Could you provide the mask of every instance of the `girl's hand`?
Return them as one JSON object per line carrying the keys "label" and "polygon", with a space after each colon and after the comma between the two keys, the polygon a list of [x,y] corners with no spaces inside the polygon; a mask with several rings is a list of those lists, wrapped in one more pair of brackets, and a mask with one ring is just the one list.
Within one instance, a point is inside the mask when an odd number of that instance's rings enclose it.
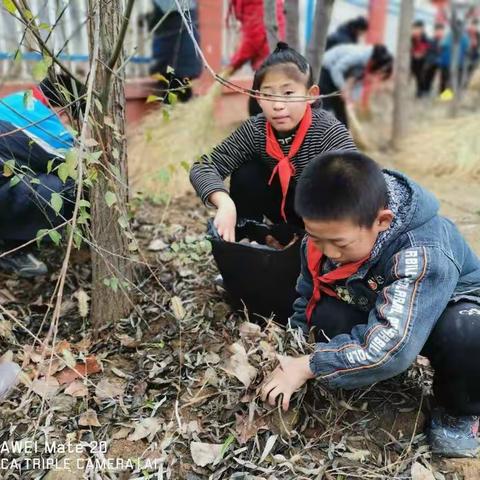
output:
{"label": "girl's hand", "polygon": [[296,391],[308,380],[315,377],[309,366],[309,356],[304,356],[295,358],[293,357],[279,355],[278,357],[280,364],[274,371],[271,377],[267,380],[262,388],[261,398],[274,406],[279,395],[283,394],[282,406],[284,411],[288,410],[291,396]]}
{"label": "girl's hand", "polygon": [[214,220],[214,224],[220,236],[226,241],[235,242],[235,229],[237,217],[236,207],[229,195],[224,192],[214,192],[209,199],[218,209]]}

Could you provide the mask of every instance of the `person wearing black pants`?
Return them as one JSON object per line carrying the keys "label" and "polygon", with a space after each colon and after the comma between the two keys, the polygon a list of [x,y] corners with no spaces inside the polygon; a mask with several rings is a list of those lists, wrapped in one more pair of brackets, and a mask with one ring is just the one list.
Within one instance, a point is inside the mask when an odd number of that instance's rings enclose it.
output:
{"label": "person wearing black pants", "polygon": [[419,98],[423,96],[427,93],[425,86],[425,73],[426,57],[430,43],[425,32],[424,21],[418,20],[414,22],[412,29],[411,42],[411,71],[416,83],[416,97]]}
{"label": "person wearing black pants", "polygon": [[408,369],[420,354],[427,356],[435,370],[434,393],[435,404],[428,432],[432,452],[447,457],[476,457],[480,452],[480,444],[477,437],[480,411],[480,366],[476,355],[480,338],[480,260],[452,222],[438,214],[439,204],[430,193],[400,173],[380,168],[372,159],[358,152],[330,152],[313,159],[305,169],[296,186],[295,211],[303,218],[307,235],[301,246],[301,273],[297,282],[298,295],[289,324],[307,334],[312,325],[316,326],[317,340],[312,353],[296,357],[287,356],[280,358],[280,364],[262,389],[262,398],[272,404],[282,395],[282,407],[288,409],[292,394],[310,379],[317,378],[329,388],[353,389],[367,386],[395,377]]}
{"label": "person wearing black pants", "polygon": [[[464,300],[454,303],[450,303],[435,325],[421,354],[429,359],[435,372],[433,384],[433,388],[436,407],[456,415],[473,415],[480,410],[480,367],[477,354],[480,341],[480,304]],[[317,305],[312,315],[311,324],[314,329],[315,338],[317,342],[322,342],[341,334],[349,334],[356,325],[364,325],[368,323],[369,312],[360,310],[345,302],[325,295]]]}
{"label": "person wearing black pants", "polygon": [[[322,99],[322,107],[326,110],[332,112],[338,120],[348,127],[348,119],[346,109],[345,100],[340,93],[337,95],[330,96]],[[320,91],[322,95],[327,95],[339,91],[333,81],[329,70],[325,68],[322,68],[319,81]]]}
{"label": "person wearing black pants", "polygon": [[[267,166],[259,162],[248,162],[240,167],[232,173],[230,184],[230,195],[237,208],[238,218],[245,218],[255,220],[259,222],[263,221],[264,216],[274,223],[281,223],[284,221],[281,217],[280,212],[280,207],[282,196],[280,185],[277,178],[275,177],[270,187],[268,184],[271,174]],[[286,202],[285,212],[288,223],[303,228],[303,221],[294,211],[295,182],[291,182],[289,186]]]}
{"label": "person wearing black pants", "polygon": [[322,99],[322,107],[335,115],[338,120],[348,127],[348,121],[346,111],[346,103],[350,99],[352,85],[367,75],[378,75],[381,80],[385,80],[392,74],[393,58],[384,45],[370,45],[342,44],[327,51],[324,56],[319,82],[320,94],[327,96]]}

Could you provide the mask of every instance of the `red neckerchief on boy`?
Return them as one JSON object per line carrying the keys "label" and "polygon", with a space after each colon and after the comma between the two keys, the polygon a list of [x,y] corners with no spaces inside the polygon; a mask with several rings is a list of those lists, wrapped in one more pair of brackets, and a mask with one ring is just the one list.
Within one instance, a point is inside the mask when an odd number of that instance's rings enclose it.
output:
{"label": "red neckerchief on boy", "polygon": [[325,274],[321,275],[320,270],[323,258],[323,253],[317,249],[311,239],[307,239],[307,265],[313,281],[313,293],[306,308],[306,315],[308,324],[310,324],[313,311],[321,297],[322,293],[338,298],[336,292],[329,285],[334,285],[336,281],[343,280],[348,278],[357,272],[363,263],[368,260],[369,256],[355,262],[344,264],[333,270]]}
{"label": "red neckerchief on boy", "polygon": [[300,148],[305,138],[307,132],[312,122],[312,113],[310,105],[308,103],[305,113],[296,131],[294,140],[287,155],[284,154],[274,133],[273,128],[269,122],[266,123],[266,153],[278,162],[273,171],[269,181],[270,186],[276,173],[278,173],[282,193],[281,212],[282,216],[286,223],[285,206],[286,198],[290,181],[295,172],[295,167],[290,161],[296,154]]}

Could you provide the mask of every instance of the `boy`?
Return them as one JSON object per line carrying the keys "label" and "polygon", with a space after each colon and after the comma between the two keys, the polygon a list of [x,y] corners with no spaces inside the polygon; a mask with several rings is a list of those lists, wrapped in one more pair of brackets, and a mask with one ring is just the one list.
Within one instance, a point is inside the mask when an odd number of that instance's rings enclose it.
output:
{"label": "boy", "polygon": [[433,386],[436,404],[429,431],[429,439],[434,453],[446,456],[474,457],[479,449],[476,434],[480,409],[480,369],[477,364],[480,335],[480,261],[451,222],[438,214],[438,201],[418,185],[399,173],[380,169],[374,161],[361,153],[341,151],[322,154],[307,165],[298,183],[295,199],[296,212],[303,218],[308,236],[302,246],[302,270],[296,287],[301,297],[295,301],[291,325],[303,328],[316,327],[316,347],[313,355],[296,358],[282,356],[280,364],[262,389],[262,398],[272,404],[283,393],[283,408],[287,410],[292,393],[310,378],[319,377],[330,386],[350,389],[375,383],[405,371],[420,353],[428,357],[435,371]]}
{"label": "boy", "polygon": [[[16,92],[0,99],[0,271],[12,272],[21,277],[30,278],[46,274],[48,269],[45,264],[35,257],[30,247],[18,248],[35,238],[39,230],[55,228],[70,218],[73,211],[75,183],[70,179],[63,183],[58,176],[55,168],[64,160],[65,152],[73,147],[75,141],[68,127],[68,112],[77,117],[83,107],[83,101],[72,102],[81,93],[82,85],[73,85],[71,79],[63,75],[58,75],[53,83],[47,78],[31,90]],[[61,195],[63,203],[60,212],[54,211],[50,203],[53,193]]]}

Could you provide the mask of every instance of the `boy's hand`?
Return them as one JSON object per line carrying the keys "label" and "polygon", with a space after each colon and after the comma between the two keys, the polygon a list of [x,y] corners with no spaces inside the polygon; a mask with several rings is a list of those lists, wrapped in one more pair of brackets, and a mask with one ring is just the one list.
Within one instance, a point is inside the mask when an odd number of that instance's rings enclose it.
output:
{"label": "boy's hand", "polygon": [[309,379],[314,378],[314,375],[309,366],[309,356],[304,356],[295,358],[293,357],[278,355],[280,365],[274,371],[270,377],[266,382],[262,389],[261,397],[263,401],[268,401],[273,407],[279,394],[283,394],[282,406],[284,411],[288,410],[291,396],[297,390]]}
{"label": "boy's hand", "polygon": [[226,241],[235,242],[235,229],[237,218],[236,206],[230,196],[224,192],[215,192],[210,196],[210,200],[218,209],[214,220],[214,224],[220,236]]}

